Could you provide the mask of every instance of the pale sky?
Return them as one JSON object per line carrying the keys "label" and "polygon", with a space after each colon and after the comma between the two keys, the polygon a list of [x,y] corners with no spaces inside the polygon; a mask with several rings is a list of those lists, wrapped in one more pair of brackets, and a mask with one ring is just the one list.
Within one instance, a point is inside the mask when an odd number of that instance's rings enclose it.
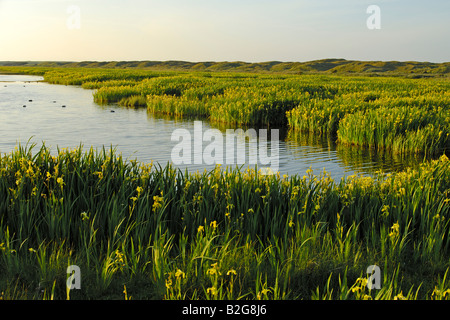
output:
{"label": "pale sky", "polygon": [[[128,0],[0,0],[0,61],[44,60],[57,61],[181,60],[188,61],[244,61],[248,62],[279,61],[306,61],[328,58],[340,58],[352,60],[380,60],[450,62],[450,0],[297,0]],[[369,5],[377,5],[380,9],[380,29],[369,29],[366,23],[371,14],[366,12]]]}

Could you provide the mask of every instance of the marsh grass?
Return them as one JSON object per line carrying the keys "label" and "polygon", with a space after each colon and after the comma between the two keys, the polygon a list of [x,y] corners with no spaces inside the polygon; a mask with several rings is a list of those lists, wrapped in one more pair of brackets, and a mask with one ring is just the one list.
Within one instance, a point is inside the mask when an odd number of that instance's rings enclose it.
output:
{"label": "marsh grass", "polygon": [[134,108],[140,107],[147,106],[147,101],[145,97],[139,95],[135,95],[127,98],[122,98],[119,102],[118,104],[122,106],[129,107],[136,107]]}
{"label": "marsh grass", "polygon": [[[351,176],[339,181],[332,180],[326,173],[315,174],[309,169],[304,176],[262,175],[254,169],[221,168],[197,173],[182,172],[171,167],[125,160],[112,149],[62,149],[53,154],[44,146],[39,150],[21,146],[0,157],[0,290],[2,299],[239,299],[449,299],[450,291],[447,275],[449,266],[450,162],[444,154],[449,148],[448,120],[449,84],[447,80],[355,77],[163,72],[135,70],[49,68],[41,69],[26,68],[18,71],[42,75],[50,83],[77,85],[95,89],[94,100],[98,103],[119,103],[124,106],[145,107],[151,113],[173,116],[206,118],[214,122],[241,125],[288,125],[293,135],[304,130],[330,140],[337,136],[340,147],[355,145],[381,150],[391,150],[401,155],[411,153],[443,156],[395,174],[376,173],[373,177]],[[367,291],[365,269],[374,263],[382,268],[382,290]],[[82,290],[66,290],[66,266],[77,264],[82,272]]]}
{"label": "marsh grass", "polygon": [[449,121],[450,83],[447,78],[411,79],[399,77],[374,77],[310,74],[306,75],[209,72],[155,71],[135,69],[82,68],[2,67],[4,71],[41,75],[50,83],[80,86],[94,90],[94,101],[99,104],[117,103],[126,107],[146,107],[149,113],[177,117],[199,118],[230,125],[285,126],[293,130],[333,137],[341,144],[386,151],[396,154],[421,154],[427,156],[438,156],[450,149]]}
{"label": "marsh grass", "polygon": [[426,109],[419,107],[404,106],[406,107],[391,108],[382,107],[365,111],[359,111],[353,114],[348,115],[341,121],[337,132],[338,140],[343,143],[350,144],[355,144],[380,150],[391,150],[396,153],[422,153],[427,155],[445,152],[450,147],[449,130],[450,115],[448,109],[442,108],[430,108]]}
{"label": "marsh grass", "polygon": [[[297,176],[261,175],[253,169],[243,170],[219,167],[209,172],[191,173],[157,165],[126,161],[112,149],[108,150],[59,150],[54,156],[45,146],[33,153],[33,148],[20,147],[0,158],[0,290],[4,299],[124,299],[124,289],[134,299],[365,299],[391,299],[404,297],[410,299],[448,298],[449,286],[445,276],[449,266],[449,209],[450,163],[446,157],[421,165],[418,169],[390,175],[380,173],[375,177],[353,176],[336,183],[325,173],[317,175],[310,171],[303,177]],[[370,291],[362,285],[366,267],[374,263],[383,269],[383,289]],[[66,291],[67,265],[78,264],[82,273],[82,289]]]}

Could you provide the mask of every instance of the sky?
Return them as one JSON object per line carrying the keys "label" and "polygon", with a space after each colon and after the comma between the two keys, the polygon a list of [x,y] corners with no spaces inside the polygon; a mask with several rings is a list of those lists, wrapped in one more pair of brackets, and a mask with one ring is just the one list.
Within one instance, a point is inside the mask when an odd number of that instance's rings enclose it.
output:
{"label": "sky", "polygon": [[[231,61],[262,62],[267,61],[300,62],[330,58],[358,60],[450,62],[450,0],[264,0],[0,0],[0,61],[124,61],[147,60],[159,61],[178,60],[197,62],[204,61]],[[377,5],[379,12],[367,11],[370,5]]]}

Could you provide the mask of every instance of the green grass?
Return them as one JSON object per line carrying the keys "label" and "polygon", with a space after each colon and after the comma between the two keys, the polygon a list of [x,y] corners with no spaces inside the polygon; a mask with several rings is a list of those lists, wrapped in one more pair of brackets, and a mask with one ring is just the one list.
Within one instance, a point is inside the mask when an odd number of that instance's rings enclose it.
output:
{"label": "green grass", "polygon": [[427,154],[433,154],[445,152],[450,149],[449,128],[450,114],[448,109],[431,107],[427,109],[416,107],[408,106],[406,107],[381,107],[377,109],[370,109],[366,111],[361,111],[345,116],[341,122],[337,134],[338,140],[343,143],[356,144],[362,146],[369,147],[381,150],[390,149],[397,153],[402,153],[413,152]]}
{"label": "green grass", "polygon": [[[0,67],[0,71],[43,75],[45,81],[56,84],[77,85],[94,90],[94,101],[100,104],[116,103],[126,107],[146,107],[149,113],[177,117],[200,118],[219,123],[248,126],[283,126],[298,131],[331,136],[340,144],[372,148],[399,154],[421,154],[427,156],[437,156],[449,150],[450,144],[449,128],[450,84],[447,78],[433,78],[413,79],[401,77],[378,77],[313,74],[303,75],[263,73],[156,71],[138,69],[25,67]],[[330,66],[343,61],[323,61]],[[381,63],[371,67],[384,67]],[[340,67],[350,67],[348,62]]]}
{"label": "green grass", "polygon": [[[262,176],[252,169],[245,171],[229,169],[190,174],[171,168],[125,161],[112,150],[62,150],[54,156],[44,147],[35,151],[20,147],[0,159],[0,290],[4,299],[124,299],[124,288],[133,299],[362,299],[392,299],[401,295],[410,299],[447,298],[450,286],[444,277],[449,267],[450,163],[446,157],[421,165],[419,169],[386,176],[380,172],[375,178],[353,176],[336,183],[327,174],[314,175],[311,171],[305,176]],[[369,291],[362,284],[366,268],[373,263],[381,267],[383,275],[382,289]],[[82,278],[82,289],[66,292],[67,266],[73,264],[80,266]]]}
{"label": "green grass", "polygon": [[395,76],[404,75],[402,76],[418,77],[447,76],[450,72],[450,62],[438,63],[407,61],[408,62],[390,61],[356,61],[341,59],[324,59],[304,62],[289,62],[271,61],[267,62],[251,63],[239,61],[233,62],[198,62],[176,61],[117,61],[103,62],[93,61],[71,62],[55,62],[51,61],[41,62],[0,62],[0,66],[19,66],[23,68],[35,67],[50,68],[62,67],[65,68],[89,68],[147,70],[172,70],[188,72],[244,72],[297,74],[302,73],[349,74],[381,75],[384,74]]}
{"label": "green grass", "polygon": [[[331,144],[337,142],[338,152],[348,152],[348,157],[356,157],[360,150],[391,152],[396,157],[432,155],[441,159],[417,164],[403,172],[387,175],[380,172],[373,177],[352,176],[335,182],[326,174],[299,176],[260,175],[257,171],[217,168],[209,172],[189,173],[157,165],[126,161],[112,150],[60,150],[53,156],[45,146],[38,150],[21,147],[0,157],[0,292],[3,299],[159,299],[449,299],[450,287],[447,277],[449,266],[450,163],[447,158],[450,144],[448,127],[450,98],[448,79],[420,79],[352,76],[160,71],[95,68],[1,67],[0,71],[42,75],[47,82],[93,88],[96,103],[117,103],[125,107],[145,107],[149,113],[206,119],[217,124],[280,126],[288,128],[290,137],[297,137],[306,132]],[[73,264],[80,266],[83,281],[82,290],[66,290],[66,267]],[[367,266],[376,264],[382,269],[382,289],[369,291],[365,286]],[[332,69],[337,61],[308,67]],[[240,64],[223,64],[215,68],[237,68]],[[376,64],[374,68],[388,67]]]}

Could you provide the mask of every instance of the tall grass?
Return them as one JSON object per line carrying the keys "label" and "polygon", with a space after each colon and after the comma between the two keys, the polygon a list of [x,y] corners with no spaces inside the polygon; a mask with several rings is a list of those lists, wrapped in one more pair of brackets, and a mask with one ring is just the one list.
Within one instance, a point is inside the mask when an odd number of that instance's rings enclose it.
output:
{"label": "tall grass", "polygon": [[[373,177],[351,176],[336,182],[325,173],[316,175],[310,170],[303,176],[260,175],[256,169],[217,168],[209,172],[191,173],[157,165],[126,161],[113,150],[63,149],[53,154],[44,145],[40,150],[20,146],[15,150],[0,157],[0,290],[2,299],[228,299],[449,299],[450,287],[447,277],[449,266],[450,163],[446,156],[391,175],[380,172]],[[218,123],[289,126],[292,136],[308,130],[333,144],[335,135],[341,148],[353,144],[380,150],[391,150],[402,156],[409,153],[442,154],[449,150],[448,111],[450,100],[448,80],[355,77],[162,72],[109,69],[17,68],[23,72],[43,75],[47,82],[95,89],[94,100],[99,103],[118,103],[124,106],[146,107],[148,112],[180,117],[202,117]],[[84,285],[81,290],[66,290],[66,266],[80,265]],[[366,268],[374,263],[382,269],[382,289],[367,290]]]}
{"label": "tall grass", "polygon": [[450,145],[449,131],[450,115],[449,110],[444,108],[424,108],[407,106],[394,108],[390,107],[382,107],[365,111],[361,111],[345,116],[340,123],[339,129],[337,135],[340,142],[350,144],[354,144],[371,147],[377,149],[390,149],[397,153],[405,153],[410,152],[430,154],[442,153],[449,149]]}
{"label": "tall grass", "polygon": [[[226,168],[200,173],[190,173],[156,165],[124,160],[112,150],[60,150],[54,155],[44,146],[33,154],[33,149],[20,147],[0,159],[0,291],[5,293],[3,298],[50,299],[110,298],[124,299],[124,289],[133,299],[365,299],[391,299],[396,298],[423,299],[448,298],[449,286],[445,276],[449,267],[450,161],[445,157],[397,174],[387,175],[380,173],[374,178],[353,176],[335,183],[326,173],[315,175],[310,171],[304,176],[259,175],[255,169],[241,170]],[[383,271],[383,290],[369,292],[363,285],[366,267],[373,264],[380,266]],[[73,264],[80,266],[84,284],[81,290],[67,292],[65,268]]]}
{"label": "tall grass", "polygon": [[269,74],[208,72],[154,71],[135,69],[53,68],[34,68],[9,67],[5,70],[44,75],[44,80],[50,83],[77,85],[95,90],[94,101],[100,104],[116,103],[128,107],[146,107],[149,113],[160,114],[178,117],[195,117],[232,125],[287,126],[294,130],[330,136],[347,145],[366,146],[399,154],[422,154],[436,156],[448,151],[450,142],[447,129],[449,125],[450,83],[447,78],[409,79],[397,77],[381,77]]}

